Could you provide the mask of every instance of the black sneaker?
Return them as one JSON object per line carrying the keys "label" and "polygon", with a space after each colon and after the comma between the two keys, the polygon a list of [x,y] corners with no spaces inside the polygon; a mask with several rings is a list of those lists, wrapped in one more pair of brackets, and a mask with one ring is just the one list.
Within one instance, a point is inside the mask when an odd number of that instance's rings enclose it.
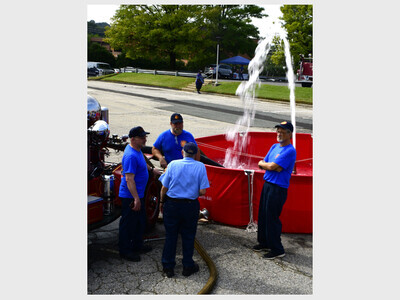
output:
{"label": "black sneaker", "polygon": [[281,258],[285,256],[285,253],[284,252],[280,254],[275,253],[271,251],[271,252],[268,253],[263,255],[263,256],[265,259],[269,259],[269,260],[277,258]]}
{"label": "black sneaker", "polygon": [[254,246],[253,245],[252,250],[257,252],[270,250],[269,248],[261,245],[262,244],[258,244]]}
{"label": "black sneaker", "polygon": [[169,268],[163,268],[163,273],[169,278],[173,277],[174,275],[174,270]]}
{"label": "black sneaker", "polygon": [[137,254],[133,253],[130,253],[126,254],[120,254],[120,257],[126,260],[135,262],[139,262],[140,260],[140,256]]}
{"label": "black sneaker", "polygon": [[199,267],[198,264],[195,263],[193,267],[184,267],[182,273],[182,275],[186,277],[191,275],[199,271]]}

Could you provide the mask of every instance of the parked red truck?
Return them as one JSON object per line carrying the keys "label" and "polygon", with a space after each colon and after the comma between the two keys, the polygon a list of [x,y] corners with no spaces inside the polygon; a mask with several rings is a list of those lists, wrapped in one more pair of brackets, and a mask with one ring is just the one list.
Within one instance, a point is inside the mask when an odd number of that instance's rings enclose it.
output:
{"label": "parked red truck", "polygon": [[304,57],[304,55],[300,55],[300,67],[298,71],[297,72],[297,83],[301,83],[302,87],[312,87],[313,81],[313,60],[311,56],[307,58]]}

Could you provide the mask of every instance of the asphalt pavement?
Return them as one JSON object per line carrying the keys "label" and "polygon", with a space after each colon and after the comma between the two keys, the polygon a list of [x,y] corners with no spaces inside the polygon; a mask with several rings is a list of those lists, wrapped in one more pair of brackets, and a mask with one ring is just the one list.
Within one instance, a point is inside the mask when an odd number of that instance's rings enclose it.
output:
{"label": "asphalt pavement", "polygon": [[[221,295],[310,295],[313,291],[313,283],[312,234],[282,234],[282,240],[286,253],[285,257],[272,260],[267,260],[262,257],[263,252],[254,252],[251,248],[256,242],[256,232],[249,232],[244,228],[238,228],[210,222],[206,223],[199,223],[196,238],[212,260],[218,273],[214,287],[210,294]],[[141,255],[141,262],[132,262],[121,259],[118,253],[118,220],[108,225],[88,233],[88,294],[112,295],[127,294],[154,295],[195,295],[199,293],[209,280],[210,272],[206,263],[196,250],[194,254],[194,260],[200,265],[200,271],[188,277],[182,276],[181,251],[181,239],[178,243],[175,272],[175,276],[171,278],[166,277],[162,272],[161,256],[164,243],[165,232],[161,219],[154,230],[146,234],[147,244],[153,247],[152,251]]]}
{"label": "asphalt pavement", "polygon": [[[286,252],[286,257],[266,261],[261,254],[250,249],[256,242],[256,232],[249,232],[244,228],[239,228],[216,223],[211,221],[199,224],[196,238],[216,266],[218,277],[210,294],[221,295],[313,295],[313,234],[282,234],[282,242]],[[152,145],[159,133],[169,127],[169,116],[174,112],[185,109],[183,115],[186,129],[193,133],[195,137],[224,133],[227,127],[232,126],[238,117],[236,111],[243,105],[240,100],[233,97],[182,92],[166,89],[94,82],[88,82],[88,93],[96,98],[101,105],[109,108],[111,134],[126,134],[133,125],[140,125],[150,132],[147,145]],[[153,247],[153,251],[141,255],[141,262],[130,262],[120,258],[118,252],[118,219],[112,223],[88,233],[88,267],[87,295],[117,295],[124,294],[147,295],[196,295],[202,289],[209,279],[209,270],[206,263],[196,250],[193,257],[200,267],[200,271],[188,277],[182,276],[181,253],[181,243],[179,238],[175,271],[175,277],[167,278],[162,274],[161,256],[164,243],[164,227],[160,218],[154,230],[146,234],[147,243]],[[289,104],[264,101],[257,101],[256,106],[259,118],[252,130],[272,131],[275,119],[287,119],[290,115]],[[312,108],[300,104],[296,109],[298,119],[303,126],[299,126],[299,132],[312,132]],[[122,153],[111,152],[108,161],[117,161],[121,159]],[[215,112],[215,108],[224,109],[224,112]],[[191,109],[189,103],[197,105]]]}

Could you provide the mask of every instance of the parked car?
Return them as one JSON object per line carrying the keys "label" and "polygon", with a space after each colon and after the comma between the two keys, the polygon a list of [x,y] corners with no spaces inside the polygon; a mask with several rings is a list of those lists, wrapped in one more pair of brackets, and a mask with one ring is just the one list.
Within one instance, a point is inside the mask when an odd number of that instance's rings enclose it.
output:
{"label": "parked car", "polygon": [[[221,78],[225,77],[226,78],[232,78],[232,73],[233,75],[232,69],[229,65],[223,64],[219,64],[218,67],[218,77]],[[210,65],[205,67],[204,72],[205,75],[215,77],[216,75],[216,64],[210,64]]]}
{"label": "parked car", "polygon": [[87,76],[98,76],[110,74],[114,74],[114,70],[108,63],[100,62],[88,62],[87,65]]}
{"label": "parked car", "polygon": [[130,73],[134,73],[135,72],[135,68],[130,66],[127,66],[123,68],[124,71],[122,72]]}

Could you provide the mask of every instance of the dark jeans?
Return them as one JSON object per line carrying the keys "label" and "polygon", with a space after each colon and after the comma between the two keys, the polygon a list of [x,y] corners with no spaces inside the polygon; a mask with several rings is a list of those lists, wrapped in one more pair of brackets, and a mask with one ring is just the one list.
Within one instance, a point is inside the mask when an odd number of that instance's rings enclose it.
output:
{"label": "dark jeans", "polygon": [[199,81],[196,81],[196,87],[197,91],[200,91],[201,87],[202,87],[203,83]]}
{"label": "dark jeans", "polygon": [[141,207],[140,211],[134,211],[129,207],[130,203],[134,200],[131,198],[120,198],[122,203],[121,217],[119,225],[119,250],[120,254],[125,255],[129,253],[136,252],[142,248],[143,244],[143,238],[145,227],[146,222],[146,218],[144,202],[144,198],[140,199],[141,201]]}
{"label": "dark jeans", "polygon": [[269,182],[265,182],[261,193],[258,216],[258,230],[257,237],[258,243],[267,248],[270,248],[273,253],[279,254],[284,253],[284,249],[281,240],[282,225],[279,217],[287,197],[287,189],[278,186]]}
{"label": "dark jeans", "polygon": [[199,214],[199,203],[197,199],[189,202],[175,202],[167,198],[163,208],[163,215],[166,237],[162,257],[162,263],[163,267],[173,269],[176,263],[175,260],[178,234],[181,234],[182,242],[182,252],[183,256],[182,263],[184,267],[193,267],[194,265],[193,257],[194,247],[194,242],[196,233]]}

